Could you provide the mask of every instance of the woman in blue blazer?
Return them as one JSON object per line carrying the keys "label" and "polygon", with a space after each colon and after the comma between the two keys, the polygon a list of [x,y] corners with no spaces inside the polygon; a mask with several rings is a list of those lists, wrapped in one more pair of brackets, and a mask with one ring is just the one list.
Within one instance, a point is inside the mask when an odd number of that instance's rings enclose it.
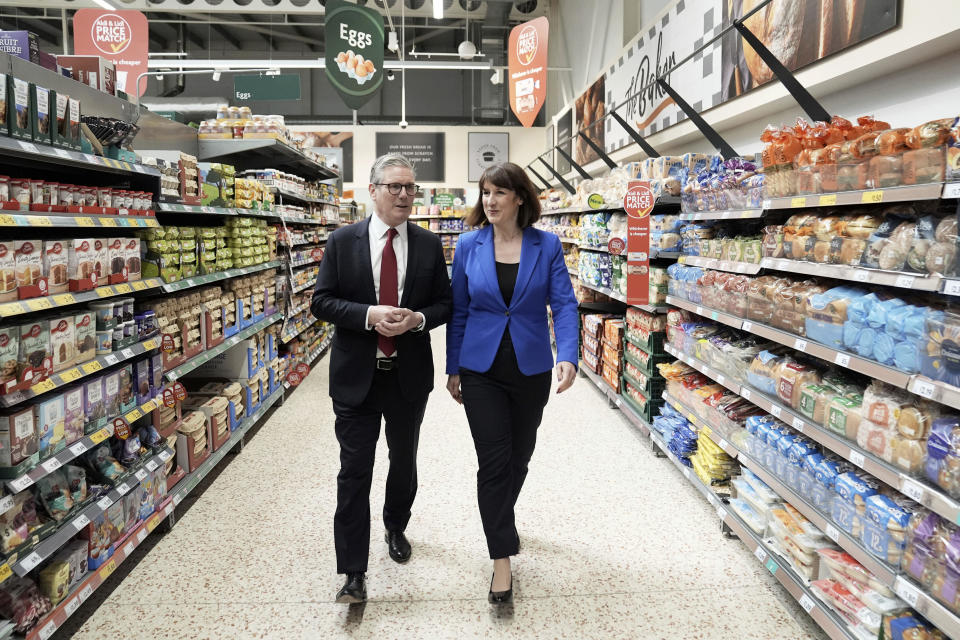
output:
{"label": "woman in blue blazer", "polygon": [[519,538],[515,525],[514,508],[524,481],[551,386],[550,370],[554,368],[547,309],[551,308],[557,347],[557,393],[567,390],[575,380],[578,357],[578,307],[558,236],[531,227],[540,217],[540,206],[533,184],[523,170],[512,162],[489,166],[480,179],[480,197],[466,222],[481,229],[460,235],[452,269],[453,309],[447,328],[447,389],[458,403],[464,404],[478,456],[478,504],[494,570],[488,597],[491,603],[512,602],[510,558],[519,551]]}

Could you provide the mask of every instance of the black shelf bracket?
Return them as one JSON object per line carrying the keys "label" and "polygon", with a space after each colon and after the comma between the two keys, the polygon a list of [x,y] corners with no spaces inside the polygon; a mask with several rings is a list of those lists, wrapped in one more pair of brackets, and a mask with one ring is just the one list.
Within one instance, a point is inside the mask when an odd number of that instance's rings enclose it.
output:
{"label": "black shelf bracket", "polygon": [[646,153],[648,157],[655,158],[660,156],[659,152],[648,143],[643,136],[615,111],[612,111],[608,114],[615,119],[625,131],[629,134],[642,150]]}
{"label": "black shelf bracket", "polygon": [[734,23],[735,28],[776,76],[800,106],[813,121],[829,122],[831,117],[824,107],[814,98],[796,78],[762,42],[752,33],[741,19]]}
{"label": "black shelf bracket", "polygon": [[532,166],[529,166],[526,168],[544,184],[546,189],[550,189],[552,188],[549,182],[545,179],[535,170],[534,170]]}
{"label": "black shelf bracket", "polygon": [[734,158],[738,156],[737,152],[724,140],[722,136],[706,122],[692,106],[683,99],[667,82],[659,78],[655,81],[674,101],[707,139],[720,153],[726,159]]}
{"label": "black shelf bracket", "polygon": [[558,146],[555,148],[560,155],[578,172],[583,179],[592,179],[592,176],[585,171],[582,166],[575,162],[571,156],[564,151]]}
{"label": "black shelf bracket", "polygon": [[583,138],[586,143],[595,151],[603,162],[611,169],[617,168],[617,164],[613,162],[600,146],[599,146],[582,131],[577,134]]}
{"label": "black shelf bracket", "polygon": [[572,195],[576,193],[575,188],[568,182],[549,164],[541,157],[537,158],[554,176],[567,191]]}

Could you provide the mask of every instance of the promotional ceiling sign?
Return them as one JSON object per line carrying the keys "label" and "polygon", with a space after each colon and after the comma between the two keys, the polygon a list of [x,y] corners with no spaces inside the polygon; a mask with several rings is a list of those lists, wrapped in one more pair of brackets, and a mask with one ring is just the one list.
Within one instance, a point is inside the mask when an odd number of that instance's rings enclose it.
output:
{"label": "promotional ceiling sign", "polygon": [[623,206],[627,214],[628,223],[627,234],[627,303],[631,305],[649,305],[649,254],[650,248],[649,215],[654,206],[655,197],[647,181],[631,181],[624,197]]}
{"label": "promotional ceiling sign", "polygon": [[360,109],[381,87],[383,82],[384,44],[384,29],[383,18],[377,11],[340,0],[327,0],[325,17],[325,36],[326,48],[325,63],[328,79],[350,109]]}
{"label": "promotional ceiling sign", "polygon": [[137,88],[133,86],[140,74],[147,72],[149,33],[148,20],[142,12],[134,10],[124,10],[78,9],[74,16],[74,55],[96,55],[113,62],[116,70],[116,88],[130,95],[142,95],[148,85],[146,77],[142,78]]}
{"label": "promotional ceiling sign", "polygon": [[510,33],[508,49],[509,96],[511,109],[524,127],[532,126],[537,115],[545,103],[547,76],[548,22],[547,17],[541,17],[514,27]]}

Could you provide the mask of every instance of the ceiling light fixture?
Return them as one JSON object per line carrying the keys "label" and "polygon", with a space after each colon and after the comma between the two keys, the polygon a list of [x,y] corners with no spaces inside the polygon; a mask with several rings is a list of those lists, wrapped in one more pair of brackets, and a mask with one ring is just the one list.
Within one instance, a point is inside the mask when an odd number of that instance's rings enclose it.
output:
{"label": "ceiling light fixture", "polygon": [[221,78],[221,69],[217,69],[212,73],[212,78],[213,82],[219,82]]}
{"label": "ceiling light fixture", "polygon": [[103,8],[108,10],[117,11],[116,7],[112,6],[107,0],[93,0],[94,3]]}
{"label": "ceiling light fixture", "polygon": [[443,10],[444,0],[433,0],[433,18],[437,20],[443,19]]}

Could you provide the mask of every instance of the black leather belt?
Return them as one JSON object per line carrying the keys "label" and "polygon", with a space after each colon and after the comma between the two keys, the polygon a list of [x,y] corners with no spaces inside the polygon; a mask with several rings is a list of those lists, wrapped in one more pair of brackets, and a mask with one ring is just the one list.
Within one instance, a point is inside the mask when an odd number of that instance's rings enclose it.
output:
{"label": "black leather belt", "polygon": [[377,358],[376,363],[376,369],[382,371],[389,371],[393,370],[397,368],[397,358]]}

